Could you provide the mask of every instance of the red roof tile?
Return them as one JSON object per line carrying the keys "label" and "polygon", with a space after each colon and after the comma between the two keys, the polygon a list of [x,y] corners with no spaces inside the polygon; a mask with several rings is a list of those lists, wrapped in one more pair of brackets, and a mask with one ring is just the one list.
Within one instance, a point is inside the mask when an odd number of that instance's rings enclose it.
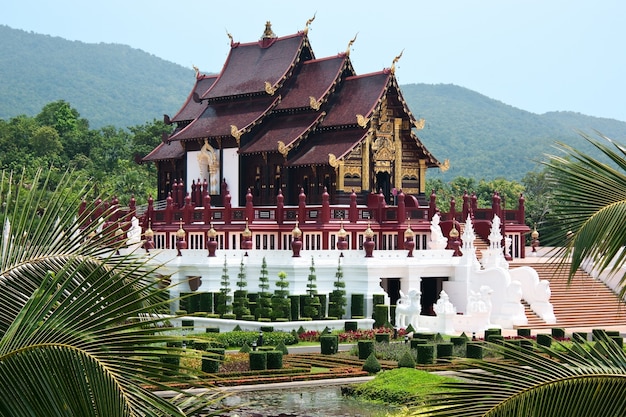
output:
{"label": "red roof tile", "polygon": [[287,161],[287,166],[310,165],[328,165],[329,161],[329,154],[333,154],[338,159],[346,155],[368,135],[368,129],[358,128],[347,130],[335,130],[323,131],[315,134],[308,137],[307,140],[294,156]]}
{"label": "red roof tile", "polygon": [[310,106],[310,97],[314,97],[316,100],[325,99],[328,93],[332,90],[346,66],[347,56],[343,54],[338,56],[324,59],[310,60],[303,63],[299,72],[287,83],[281,91],[283,98],[277,109],[300,108]]}
{"label": "red roof tile", "polygon": [[171,120],[172,122],[176,122],[192,120],[198,117],[207,106],[200,103],[195,102],[192,97],[195,92],[200,96],[201,96],[212,86],[217,78],[217,75],[208,76],[206,75],[202,75],[198,77],[197,76],[195,85],[184,104],[175,116]]}
{"label": "red roof tile", "polygon": [[200,138],[226,136],[231,135],[231,125],[236,126],[238,130],[245,129],[256,123],[276,105],[280,101],[279,97],[264,96],[266,97],[248,99],[211,104],[207,106],[201,116],[180,131],[171,136],[169,140],[186,140]]}
{"label": "red roof tile", "polygon": [[330,103],[331,106],[326,117],[321,126],[357,125],[356,115],[359,114],[365,117],[369,117],[386,91],[391,75],[390,71],[382,71],[380,72],[359,76],[355,76],[346,78],[341,88],[337,90]]}
{"label": "red roof tile", "polygon": [[278,152],[278,142],[280,141],[289,146],[308,133],[317,123],[323,117],[323,113],[314,113],[310,112],[297,115],[288,115],[275,118],[270,121],[265,121],[261,132],[248,144],[241,148],[240,154],[248,154],[264,152]]}
{"label": "red roof tile", "polygon": [[285,77],[297,61],[302,47],[307,43],[305,34],[301,32],[294,35],[278,38],[268,43],[270,47],[265,47],[262,41],[244,44],[232,44],[231,50],[224,66],[217,80],[211,89],[204,94],[203,98],[213,99],[215,98],[265,92],[265,81],[274,86]]}
{"label": "red roof tile", "polygon": [[151,161],[150,162],[166,160],[173,159],[181,159],[185,154],[182,146],[180,142],[171,142],[168,144],[162,143],[160,144],[146,156],[142,160],[145,162]]}

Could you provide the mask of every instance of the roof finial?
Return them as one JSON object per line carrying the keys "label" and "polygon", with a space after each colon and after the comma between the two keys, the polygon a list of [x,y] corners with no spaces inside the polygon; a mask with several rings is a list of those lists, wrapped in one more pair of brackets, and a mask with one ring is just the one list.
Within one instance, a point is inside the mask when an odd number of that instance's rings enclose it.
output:
{"label": "roof finial", "polygon": [[350,50],[352,46],[356,40],[358,35],[358,31],[357,33],[352,40],[349,41],[347,48],[345,52],[345,53],[348,57],[350,53]]}
{"label": "roof finial", "polygon": [[272,30],[270,21],[266,21],[266,24],[264,32],[262,36],[262,39],[276,38],[277,37],[275,33]]}
{"label": "roof finial", "polygon": [[402,57],[403,53],[404,50],[402,50],[400,54],[394,58],[393,63],[392,61],[391,72],[392,74],[395,73],[395,65],[399,60]]}
{"label": "roof finial", "polygon": [[230,41],[230,45],[233,46],[234,42],[233,37],[228,31],[227,29],[226,32],[226,33]]}
{"label": "roof finial", "polygon": [[192,65],[192,67],[195,72],[196,79],[197,78],[199,78],[200,72],[198,67],[194,65]]}
{"label": "roof finial", "polygon": [[305,25],[304,33],[307,34],[309,29],[310,24],[314,21],[316,16],[316,12],[315,12],[313,17],[307,20],[307,21]]}

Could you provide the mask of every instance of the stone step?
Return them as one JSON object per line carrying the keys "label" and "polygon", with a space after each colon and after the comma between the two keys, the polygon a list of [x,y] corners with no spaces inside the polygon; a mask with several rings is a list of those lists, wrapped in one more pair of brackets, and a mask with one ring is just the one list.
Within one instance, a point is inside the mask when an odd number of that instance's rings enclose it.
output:
{"label": "stone step", "polygon": [[529,324],[519,327],[533,328],[567,327],[591,327],[626,324],[626,304],[608,287],[602,282],[594,278],[582,270],[578,270],[568,285],[568,269],[556,269],[553,265],[542,263],[517,265],[513,262],[509,267],[514,268],[518,266],[531,266],[537,271],[539,278],[550,281],[551,300],[557,320],[557,324],[546,324],[532,311],[528,305],[524,304]]}

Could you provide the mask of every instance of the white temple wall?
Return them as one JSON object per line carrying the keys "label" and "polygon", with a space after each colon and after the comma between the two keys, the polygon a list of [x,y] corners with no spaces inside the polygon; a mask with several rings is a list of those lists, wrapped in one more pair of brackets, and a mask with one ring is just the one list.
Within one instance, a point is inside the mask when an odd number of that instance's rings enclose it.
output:
{"label": "white temple wall", "polygon": [[223,179],[225,179],[229,189],[231,197],[231,204],[234,208],[239,206],[239,157],[237,148],[228,148],[222,150],[223,166],[222,164]]}

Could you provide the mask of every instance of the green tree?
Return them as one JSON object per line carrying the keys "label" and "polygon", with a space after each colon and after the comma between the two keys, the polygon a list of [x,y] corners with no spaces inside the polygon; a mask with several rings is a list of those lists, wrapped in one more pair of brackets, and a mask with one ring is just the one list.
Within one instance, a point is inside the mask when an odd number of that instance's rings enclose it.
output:
{"label": "green tree", "polygon": [[[592,262],[598,273],[605,272],[618,273],[626,261],[626,253],[623,249],[626,241],[626,158],[626,147],[604,136],[602,142],[584,134],[580,134],[603,154],[606,160],[599,160],[562,143],[557,144],[566,155],[553,155],[545,162],[554,193],[553,211],[558,221],[553,232],[545,237],[547,244],[563,248],[554,255],[564,264],[571,260],[569,272],[571,278],[585,260]],[[626,295],[626,275],[622,272],[619,280],[621,296]]]}
{"label": "green tree", "polygon": [[271,294],[269,291],[270,285],[269,280],[266,260],[264,256],[262,262],[259,279],[259,295],[257,307],[254,315],[258,318],[272,318]]}
{"label": "green tree", "polygon": [[347,303],[345,287],[345,282],[343,279],[343,273],[341,263],[341,258],[339,258],[337,270],[335,276],[336,278],[333,284],[335,288],[330,295],[329,312],[329,316],[334,317],[340,319],[344,316]]}
{"label": "green tree", "polygon": [[222,315],[227,314],[232,312],[232,305],[231,303],[232,299],[230,287],[230,279],[228,271],[227,258],[225,254],[224,259],[223,273],[221,277],[220,286],[220,291],[218,297],[217,312]]}
{"label": "green tree", "polygon": [[247,292],[245,289],[247,285],[246,276],[246,267],[244,263],[243,257],[242,257],[236,285],[238,289],[234,292],[233,307],[233,312],[239,320],[242,316],[250,314],[250,310],[248,306],[249,305],[247,296]]}
{"label": "green tree", "polygon": [[303,316],[315,319],[319,318],[319,314],[320,300],[317,296],[316,273],[315,268],[314,259],[315,258],[311,257],[311,261],[310,272],[307,279],[307,296],[304,300],[303,312]]}
{"label": "green tree", "polygon": [[273,318],[277,318],[290,319],[290,309],[289,290],[288,291],[289,283],[287,280],[287,274],[283,271],[278,272],[278,279],[275,284],[277,288],[274,292],[274,294],[271,300],[273,313]]}
{"label": "green tree", "polygon": [[[34,178],[16,178],[4,171],[0,177],[0,195],[3,201],[15,201],[15,205],[0,205],[0,216],[3,226],[0,242],[0,372],[0,414],[15,416],[137,416],[186,416],[212,399],[195,398],[179,388],[180,384],[201,386],[200,370],[173,367],[161,359],[183,356],[183,348],[168,348],[167,344],[182,343],[182,337],[170,333],[158,314],[170,306],[169,287],[161,285],[163,281],[142,255],[116,255],[114,235],[110,233],[93,233],[99,222],[85,222],[90,213],[76,219],[76,208],[81,203],[73,191],[82,181],[69,174],[63,175],[57,187],[50,191],[49,175],[42,179],[40,172]],[[176,390],[182,396],[172,400],[165,399],[145,388],[146,383],[161,389]],[[88,191],[84,186],[80,196]]]}

